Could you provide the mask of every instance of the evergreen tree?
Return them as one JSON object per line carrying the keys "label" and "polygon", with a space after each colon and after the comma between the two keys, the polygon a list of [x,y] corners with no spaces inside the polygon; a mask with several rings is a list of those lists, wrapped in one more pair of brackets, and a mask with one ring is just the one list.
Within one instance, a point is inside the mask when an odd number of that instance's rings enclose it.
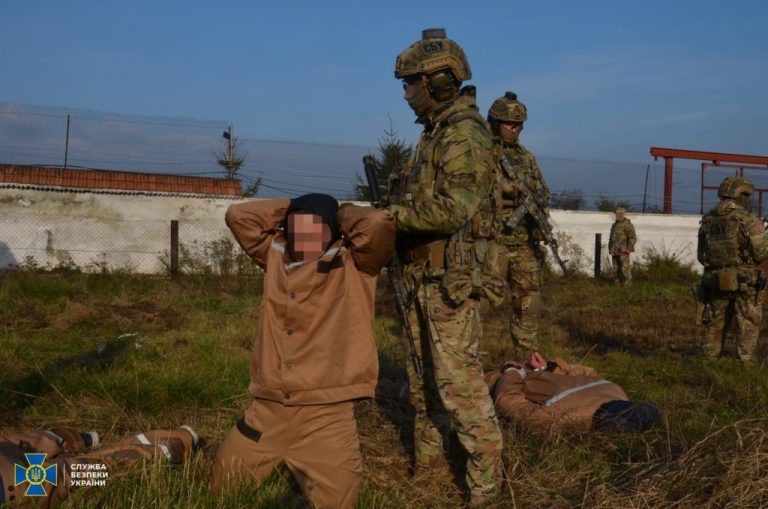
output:
{"label": "evergreen tree", "polygon": [[220,151],[214,153],[217,159],[217,164],[222,167],[227,179],[234,179],[241,168],[244,164],[249,152],[242,150],[241,140],[231,135],[231,128],[224,132],[223,138],[225,139],[225,148]]}
{"label": "evergreen tree", "polygon": [[[384,131],[384,136],[379,139],[378,150],[378,155],[374,154],[370,154],[376,161],[378,168],[378,172],[377,177],[380,188],[386,189],[388,180],[391,175],[396,175],[411,157],[413,150],[413,146],[406,143],[404,139],[398,137],[392,126],[391,119],[389,129]],[[361,201],[372,201],[371,193],[366,180],[357,172],[353,183],[354,189],[354,199]]]}

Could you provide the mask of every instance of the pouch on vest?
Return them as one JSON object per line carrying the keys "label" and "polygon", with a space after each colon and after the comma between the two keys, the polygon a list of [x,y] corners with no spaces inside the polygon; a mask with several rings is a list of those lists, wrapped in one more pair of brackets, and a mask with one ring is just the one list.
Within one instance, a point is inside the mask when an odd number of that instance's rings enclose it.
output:
{"label": "pouch on vest", "polygon": [[488,241],[487,248],[483,262],[483,272],[496,277],[506,282],[508,275],[510,260],[509,250],[497,241]]}
{"label": "pouch on vest", "polygon": [[404,249],[403,256],[407,263],[427,261],[430,267],[443,269],[445,266],[445,240],[437,240]]}
{"label": "pouch on vest", "polygon": [[473,292],[473,284],[472,277],[469,271],[460,269],[458,266],[447,270],[440,281],[440,285],[448,298],[453,304],[457,306],[467,300]]}
{"label": "pouch on vest", "polygon": [[497,241],[488,239],[478,239],[472,245],[472,253],[474,260],[472,273],[473,295],[479,298],[486,299],[495,309],[510,299],[510,291],[507,278],[510,259],[508,249]]}
{"label": "pouch on vest", "polygon": [[737,291],[739,288],[739,282],[736,269],[732,267],[727,267],[729,268],[720,269],[715,272],[716,276],[717,286],[716,288],[721,291]]}

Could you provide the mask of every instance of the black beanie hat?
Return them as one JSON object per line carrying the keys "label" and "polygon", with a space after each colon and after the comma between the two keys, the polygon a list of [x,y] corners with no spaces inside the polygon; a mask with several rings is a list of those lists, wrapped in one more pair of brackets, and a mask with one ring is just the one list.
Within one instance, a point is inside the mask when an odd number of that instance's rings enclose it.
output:
{"label": "black beanie hat", "polygon": [[[324,246],[324,250],[341,237],[341,231],[337,216],[339,207],[337,200],[329,195],[317,193],[310,193],[291,199],[287,210],[286,217],[292,213],[297,212],[303,212],[313,214],[321,217],[324,224],[325,224],[331,229],[331,240]],[[289,243],[289,247],[292,249],[290,233],[287,220],[285,226],[286,237]]]}

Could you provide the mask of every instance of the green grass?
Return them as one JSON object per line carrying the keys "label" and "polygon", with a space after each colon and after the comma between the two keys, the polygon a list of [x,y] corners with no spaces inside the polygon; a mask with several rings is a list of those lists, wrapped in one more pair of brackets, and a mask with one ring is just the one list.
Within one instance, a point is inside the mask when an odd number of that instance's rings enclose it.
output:
{"label": "green grass", "polygon": [[[187,463],[173,468],[158,462],[113,474],[105,489],[83,488],[68,501],[67,507],[175,507],[179,508],[300,507],[306,506],[289,474],[278,470],[260,487],[245,485],[216,498],[207,489],[214,450],[246,406],[250,349],[258,317],[261,280],[227,277],[152,278],[118,274],[60,273],[0,273],[0,428],[5,431],[65,425],[99,430],[107,441],[151,428],[174,428],[188,422],[207,439],[207,445]],[[768,444],[766,434],[768,403],[768,373],[764,367],[766,347],[760,346],[761,367],[745,369],[733,359],[713,360],[687,356],[687,348],[698,343],[691,287],[695,279],[664,266],[639,275],[632,289],[620,288],[600,279],[548,277],[540,332],[545,354],[592,365],[608,378],[621,384],[632,399],[655,401],[664,413],[661,427],[639,434],[597,434],[541,436],[507,425],[504,430],[505,491],[494,504],[499,507],[763,507],[768,505]],[[411,439],[407,433],[413,410],[400,397],[405,380],[404,364],[408,361],[400,337],[400,326],[385,288],[381,284],[375,328],[383,370],[377,400],[356,405],[364,462],[365,482],[359,505],[363,508],[456,507],[461,500],[448,474],[410,476]],[[505,334],[505,312],[497,311],[487,316],[482,346],[485,366],[494,367],[515,354]]]}

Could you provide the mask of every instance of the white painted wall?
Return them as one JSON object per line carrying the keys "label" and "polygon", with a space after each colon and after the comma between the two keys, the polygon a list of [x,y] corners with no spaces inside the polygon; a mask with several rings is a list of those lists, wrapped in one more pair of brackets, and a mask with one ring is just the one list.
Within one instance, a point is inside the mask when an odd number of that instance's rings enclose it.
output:
{"label": "white painted wall", "polygon": [[170,220],[179,220],[179,243],[191,245],[195,242],[200,244],[230,236],[223,219],[228,206],[239,200],[186,197],[82,193],[0,188],[0,268],[22,264],[54,267],[71,263],[86,270],[99,270],[98,263],[113,269],[123,268],[142,273],[157,273],[165,270],[161,260],[170,249]]}
{"label": "white painted wall", "polygon": [[[201,246],[211,241],[231,237],[223,218],[228,206],[241,200],[181,197],[59,192],[0,188],[0,267],[14,266],[32,260],[39,266],[54,266],[71,262],[84,269],[98,270],[94,263],[104,263],[110,268],[126,268],[143,273],[163,272],[164,267],[160,260],[170,248],[170,220],[177,219],[180,223],[180,243]],[[695,270],[702,270],[695,257],[699,215],[626,214],[635,226],[638,237],[634,261],[642,261],[644,253],[651,249],[678,255],[684,263],[691,262]],[[552,210],[552,220],[559,239],[561,256],[588,273],[593,271],[595,233],[602,233],[603,253],[602,265],[604,272],[610,268],[610,258],[607,254],[608,237],[614,218],[613,213]]]}
{"label": "white painted wall", "polygon": [[[697,238],[700,216],[696,215],[674,215],[627,213],[626,217],[635,225],[638,240],[632,258],[632,262],[642,262],[645,254],[652,251],[676,255],[683,264],[690,263],[694,270],[701,272],[702,268],[696,258]],[[595,241],[595,233],[602,233],[602,251],[601,264],[603,272],[610,270],[610,257],[607,252],[610,230],[614,220],[614,214],[609,212],[574,211],[552,210],[551,214],[553,226],[557,233],[561,257],[575,263],[582,271],[592,274],[594,265]],[[549,261],[554,263],[550,256]]]}

